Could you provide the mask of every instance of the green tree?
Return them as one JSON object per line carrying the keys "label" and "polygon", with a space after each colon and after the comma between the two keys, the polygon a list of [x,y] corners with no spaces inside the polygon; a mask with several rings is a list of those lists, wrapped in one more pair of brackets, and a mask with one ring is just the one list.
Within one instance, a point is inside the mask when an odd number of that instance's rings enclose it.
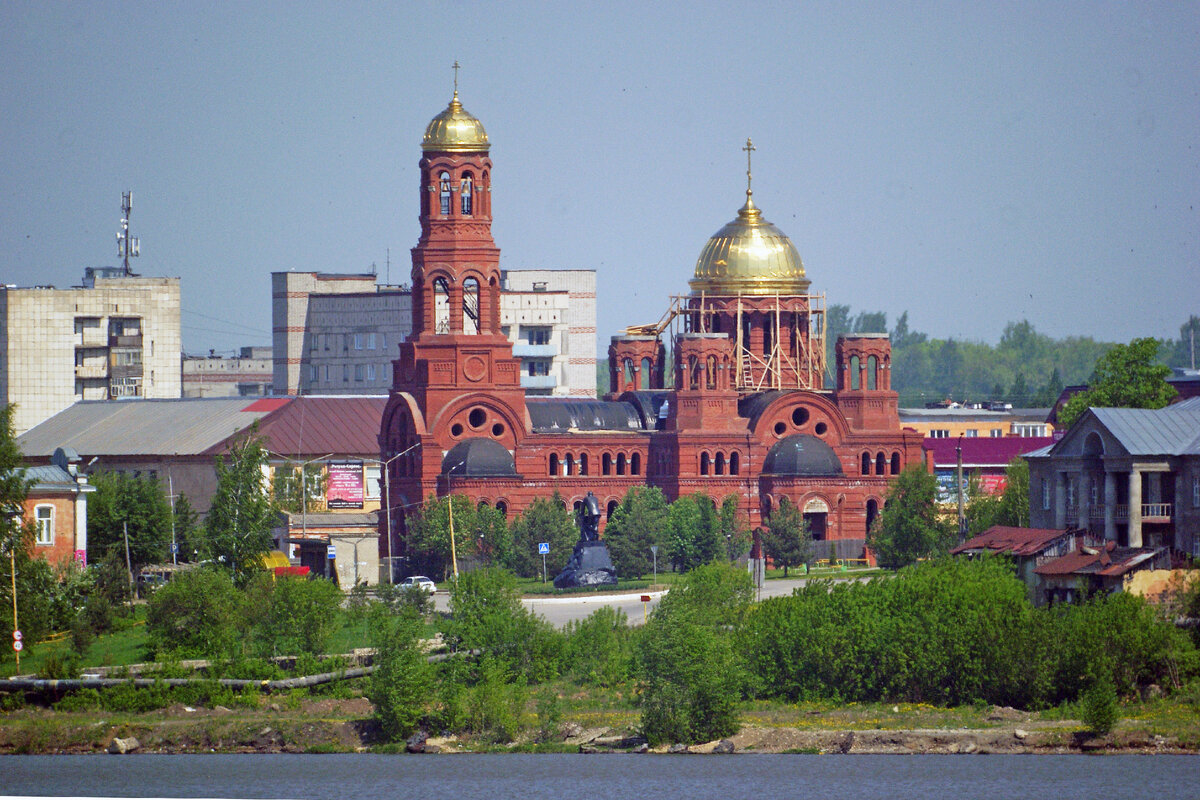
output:
{"label": "green tree", "polygon": [[936,504],[937,480],[917,465],[904,469],[888,490],[886,504],[876,523],[868,533],[868,540],[882,567],[896,568],[911,564],[920,559],[946,552],[955,539],[955,533],[950,524],[938,517]]}
{"label": "green tree", "polygon": [[1059,426],[1065,429],[1073,425],[1089,407],[1158,409],[1165,407],[1178,393],[1165,379],[1171,375],[1171,369],[1157,361],[1160,344],[1155,338],[1139,338],[1126,345],[1117,345],[1107,352],[1097,363],[1087,390],[1071,398],[1058,413]]}
{"label": "green tree", "polygon": [[748,573],[726,564],[709,564],[689,572],[659,604],[644,632],[636,639],[642,731],[653,746],[668,741],[694,743],[730,736],[738,730],[736,707],[746,681],[745,670],[734,646],[734,637],[753,597]]}
{"label": "green tree", "polygon": [[261,559],[272,547],[271,531],[278,521],[278,511],[270,495],[266,476],[269,455],[255,428],[251,433],[232,444],[227,454],[216,458],[217,486],[204,524],[210,551],[216,560],[232,571],[239,585],[261,567]]}
{"label": "green tree", "polygon": [[719,541],[723,542],[727,559],[732,562],[749,552],[752,543],[750,533],[740,509],[740,499],[738,495],[729,495],[722,501],[718,514],[718,525]]}
{"label": "green tree", "polygon": [[[415,574],[425,574],[443,580],[447,579],[453,572],[453,557],[458,559],[460,572],[467,566],[481,561],[508,566],[514,556],[510,533],[502,514],[489,506],[474,506],[466,495],[454,495],[441,498],[431,495],[417,512],[408,518],[407,546],[408,568]],[[451,509],[453,513],[454,542],[453,555],[451,545]]]}
{"label": "green tree", "polygon": [[664,538],[668,523],[668,504],[661,490],[656,487],[635,486],[631,488],[613,514],[605,529],[604,537],[618,575],[624,578],[641,577],[652,571],[653,561],[651,546],[660,544]]}
{"label": "green tree", "polygon": [[557,490],[551,498],[536,498],[511,524],[512,553],[510,565],[519,576],[531,578],[541,574],[543,567],[542,557],[538,553],[538,544],[547,542],[551,549],[545,560],[546,578],[551,581],[565,566],[579,537],[579,531],[571,514],[566,509]]}
{"label": "green tree", "polygon": [[422,646],[423,625],[420,616],[413,610],[404,610],[399,614],[391,614],[383,604],[374,604],[369,617],[370,639],[376,650],[374,661],[375,669],[371,676],[367,692],[383,734],[389,740],[403,739],[415,731],[433,694],[434,674]]}
{"label": "green tree", "polygon": [[253,580],[247,591],[252,607],[256,609],[253,636],[262,655],[269,657],[306,653],[318,656],[326,652],[330,640],[341,624],[344,595],[332,581],[318,578],[311,580],[300,576],[288,575],[278,577],[262,571]]}
{"label": "green tree", "polygon": [[324,509],[324,500],[326,489],[327,477],[322,464],[312,463],[297,467],[290,464],[276,466],[272,474],[271,491],[274,502],[279,509],[293,513],[310,512]]}
{"label": "green tree", "polygon": [[1028,527],[1030,523],[1029,492],[1029,473],[1028,464],[1023,458],[1015,457],[1006,468],[1006,486],[1001,495],[998,510],[994,524],[1016,527]]}
{"label": "green tree", "polygon": [[180,572],[151,596],[147,610],[148,647],[158,657],[223,659],[241,653],[248,608],[243,608],[242,595],[234,586],[229,572],[209,565]]}
{"label": "green tree", "polygon": [[175,523],[175,539],[179,546],[179,560],[188,562],[206,560],[212,557],[208,549],[208,542],[203,527],[200,523],[198,514],[193,508],[189,499],[185,494],[181,493],[175,499],[173,512]]}
{"label": "green tree", "polygon": [[1180,338],[1172,344],[1168,365],[1172,367],[1193,368],[1198,364],[1196,339],[1200,339],[1200,316],[1192,315],[1180,328]]}
{"label": "green tree", "polygon": [[162,562],[168,558],[168,550],[171,539],[171,511],[169,503],[158,480],[147,476],[135,476],[125,473],[101,472],[94,477],[95,493],[88,503],[88,527],[89,547],[99,559],[111,552],[117,553],[123,563],[125,556],[125,529],[128,528],[129,556],[135,573],[146,564]]}
{"label": "green tree", "polygon": [[811,556],[811,535],[799,510],[786,497],[780,500],[779,506],[770,513],[767,519],[767,535],[764,542],[766,553],[777,567],[782,566],[786,578],[789,568],[799,566],[807,562]]}
{"label": "green tree", "polygon": [[693,498],[685,495],[669,505],[665,541],[665,553],[667,561],[675,571],[684,572],[701,563],[697,549],[697,541],[702,523],[701,512]]}

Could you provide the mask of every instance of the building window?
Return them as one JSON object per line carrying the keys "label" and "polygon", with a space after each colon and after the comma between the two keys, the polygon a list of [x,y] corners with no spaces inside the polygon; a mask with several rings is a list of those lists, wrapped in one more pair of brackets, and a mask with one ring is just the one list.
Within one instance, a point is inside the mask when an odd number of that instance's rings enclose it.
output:
{"label": "building window", "polygon": [[1003,429],[990,429],[990,438],[1003,438]]}
{"label": "building window", "polygon": [[324,380],[326,383],[330,382],[330,369],[329,365],[325,365],[324,370]]}
{"label": "building window", "polygon": [[1192,493],[1192,503],[1194,508],[1200,508],[1200,476],[1193,476]]}
{"label": "building window", "polygon": [[461,211],[464,216],[471,216],[473,212],[472,204],[473,198],[473,184],[472,179],[469,175],[462,178],[460,185],[460,195]]}
{"label": "building window", "polygon": [[376,334],[372,332],[367,334],[367,350],[376,350]]}
{"label": "building window", "polygon": [[310,383],[315,383],[317,380],[317,374],[318,370],[316,365],[310,364],[309,367],[309,379]]}
{"label": "building window", "polygon": [[965,438],[978,438],[978,430],[974,429],[968,429],[965,433]]}
{"label": "building window", "polygon": [[1048,481],[1044,477],[1041,481],[1042,507],[1043,510],[1050,510],[1050,486]]}
{"label": "building window", "polygon": [[1075,482],[1073,478],[1068,477],[1066,480],[1067,502],[1068,508],[1074,508],[1076,505]]}
{"label": "building window", "polygon": [[364,350],[364,341],[362,333],[355,333],[353,336],[355,350]]}
{"label": "building window", "polygon": [[451,202],[450,177],[448,172],[442,172],[439,177],[440,212],[442,216],[448,216],[451,212]]}
{"label": "building window", "polygon": [[360,382],[364,380],[364,365],[360,364],[356,364],[354,367],[354,377],[356,382]]}
{"label": "building window", "polygon": [[932,429],[929,434],[929,438],[949,438],[949,429]]}
{"label": "building window", "polygon": [[38,505],[35,510],[36,534],[36,545],[52,545],[54,542],[54,523],[53,506],[45,505]]}
{"label": "building window", "polygon": [[367,381],[376,381],[376,364],[366,364]]}
{"label": "building window", "polygon": [[523,330],[527,343],[531,345],[547,345],[550,343],[551,331],[551,327],[525,327]]}
{"label": "building window", "polygon": [[348,364],[344,364],[343,367],[343,377],[342,375],[343,382],[349,382],[350,369]]}
{"label": "building window", "polygon": [[549,368],[550,364],[548,360],[537,359],[527,361],[527,365],[528,375],[533,376],[545,376],[549,375]]}

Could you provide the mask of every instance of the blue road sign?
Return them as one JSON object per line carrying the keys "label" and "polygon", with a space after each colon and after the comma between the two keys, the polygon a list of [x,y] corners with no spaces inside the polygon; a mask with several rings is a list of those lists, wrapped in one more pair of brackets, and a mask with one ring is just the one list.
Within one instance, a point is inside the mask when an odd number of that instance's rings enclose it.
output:
{"label": "blue road sign", "polygon": [[548,542],[543,542],[538,544],[538,553],[544,555],[550,553],[550,547]]}

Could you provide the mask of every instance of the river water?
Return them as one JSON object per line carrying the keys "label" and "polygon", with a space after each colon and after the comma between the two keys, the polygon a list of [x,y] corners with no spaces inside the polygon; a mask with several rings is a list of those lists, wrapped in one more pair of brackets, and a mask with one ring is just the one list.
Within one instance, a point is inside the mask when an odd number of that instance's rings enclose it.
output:
{"label": "river water", "polygon": [[1099,756],[1059,755],[916,756],[743,754],[722,756],[456,754],[435,756],[389,755],[251,755],[0,756],[0,795],[51,796],[224,798],[313,798],[377,800],[414,797],[424,800],[501,800],[505,798],[560,800],[685,798],[689,800],[751,798],[875,798],[948,797],[954,800],[1040,797],[1062,800],[1116,797],[1133,799],[1200,798],[1200,756],[1126,755]]}

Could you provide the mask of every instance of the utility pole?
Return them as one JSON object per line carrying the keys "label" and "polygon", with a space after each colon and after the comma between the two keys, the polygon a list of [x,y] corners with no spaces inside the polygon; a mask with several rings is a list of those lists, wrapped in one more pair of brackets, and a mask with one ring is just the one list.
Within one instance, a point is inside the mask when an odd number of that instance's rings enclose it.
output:
{"label": "utility pole", "polygon": [[957,512],[958,534],[959,544],[965,542],[966,538],[967,527],[964,506],[963,485],[962,434],[960,434],[956,449],[957,465],[956,471],[957,491]]}
{"label": "utility pole", "polygon": [[171,552],[173,565],[177,564],[177,554],[178,548],[176,538],[175,509],[175,501],[176,497],[173,490],[173,478],[169,471],[168,477],[169,489],[169,496],[171,512],[171,525],[172,543]]}
{"label": "utility pole", "polygon": [[123,533],[130,590],[130,607],[132,611],[134,596],[136,592],[133,573],[132,572],[129,543],[128,539],[127,522],[123,522]]}
{"label": "utility pole", "polygon": [[10,569],[12,584],[14,647],[16,662],[16,673],[20,675],[20,654],[23,644],[21,640],[16,638],[20,631],[18,619],[17,587],[16,582],[15,557],[16,540],[9,543],[10,565]]}

